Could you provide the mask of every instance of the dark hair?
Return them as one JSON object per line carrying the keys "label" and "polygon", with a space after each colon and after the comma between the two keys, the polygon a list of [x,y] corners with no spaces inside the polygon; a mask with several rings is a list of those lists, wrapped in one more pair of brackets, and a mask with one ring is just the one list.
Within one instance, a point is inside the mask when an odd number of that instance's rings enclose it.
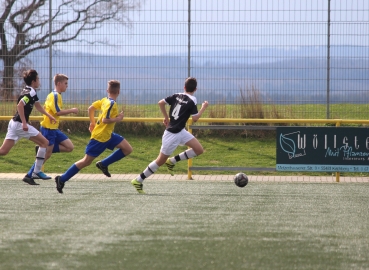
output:
{"label": "dark hair", "polygon": [[108,82],[108,92],[112,94],[117,94],[119,92],[120,88],[120,82],[117,80],[111,80],[109,81]]}
{"label": "dark hair", "polygon": [[31,86],[32,82],[32,81],[36,81],[37,79],[38,74],[35,69],[32,69],[28,70],[23,73],[23,77],[24,81],[25,82],[27,86]]}
{"label": "dark hair", "polygon": [[192,77],[188,77],[185,82],[185,88],[187,92],[194,92],[196,90],[197,86],[197,82],[196,78]]}

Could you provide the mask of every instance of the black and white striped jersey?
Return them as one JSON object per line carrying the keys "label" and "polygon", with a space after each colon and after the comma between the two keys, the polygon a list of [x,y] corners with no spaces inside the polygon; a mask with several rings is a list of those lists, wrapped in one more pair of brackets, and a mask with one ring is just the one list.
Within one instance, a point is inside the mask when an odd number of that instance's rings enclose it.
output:
{"label": "black and white striped jersey", "polygon": [[[19,97],[18,96],[17,105],[22,99],[22,101],[25,105],[24,106],[24,111],[25,117],[27,122],[29,122],[29,117],[33,109],[33,106],[35,102],[39,101],[39,99],[36,92],[32,87],[28,86],[26,86],[22,91]],[[14,116],[13,119],[15,121],[22,122],[19,115],[18,111],[17,111]]]}
{"label": "black and white striped jersey", "polygon": [[198,113],[197,104],[197,100],[194,96],[184,93],[178,93],[164,99],[166,103],[170,105],[169,115],[170,119],[170,122],[166,130],[173,133],[177,133],[181,131],[185,126],[187,121],[191,115],[195,115]]}

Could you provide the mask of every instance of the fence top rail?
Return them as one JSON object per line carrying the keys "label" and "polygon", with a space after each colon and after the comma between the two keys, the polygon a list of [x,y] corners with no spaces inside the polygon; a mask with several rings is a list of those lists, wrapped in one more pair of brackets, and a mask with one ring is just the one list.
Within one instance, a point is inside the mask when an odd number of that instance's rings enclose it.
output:
{"label": "fence top rail", "polygon": [[[278,123],[282,124],[291,123],[315,123],[348,124],[369,124],[369,120],[345,119],[265,119],[229,118],[200,118],[196,123],[236,123],[240,124],[255,123]],[[124,117],[123,122],[162,122],[164,118],[146,118],[128,117]],[[89,117],[80,117],[66,116],[62,116],[59,120],[70,121],[89,121]],[[41,120],[44,118],[41,116],[30,116],[30,120]],[[14,116],[0,116],[0,120],[10,120]],[[188,124],[192,126],[193,122],[192,119],[189,119]]]}
{"label": "fence top rail", "polygon": [[196,122],[199,123],[204,123],[202,122],[209,123],[215,122],[232,123],[283,123],[281,124],[290,123],[330,123],[334,124],[339,123],[348,123],[365,124],[369,124],[369,120],[346,119],[256,119],[236,118],[201,118]]}
{"label": "fence top rail", "polygon": [[190,125],[189,128],[192,129],[216,129],[235,130],[241,130],[239,129],[246,130],[274,130],[278,127],[276,126],[256,125]]}

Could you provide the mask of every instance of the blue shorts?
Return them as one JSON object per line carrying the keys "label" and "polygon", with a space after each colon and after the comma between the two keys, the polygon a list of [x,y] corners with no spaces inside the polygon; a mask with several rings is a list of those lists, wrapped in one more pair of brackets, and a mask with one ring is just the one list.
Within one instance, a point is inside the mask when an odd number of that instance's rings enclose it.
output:
{"label": "blue shorts", "polygon": [[86,154],[93,157],[97,157],[107,149],[112,150],[125,139],[121,136],[115,133],[112,133],[111,137],[108,141],[104,142],[100,142],[94,139],[91,139],[86,147],[85,154]]}
{"label": "blue shorts", "polygon": [[62,132],[58,129],[51,129],[45,128],[41,126],[40,129],[41,134],[49,141],[49,146],[57,144],[58,145],[65,140],[69,138]]}

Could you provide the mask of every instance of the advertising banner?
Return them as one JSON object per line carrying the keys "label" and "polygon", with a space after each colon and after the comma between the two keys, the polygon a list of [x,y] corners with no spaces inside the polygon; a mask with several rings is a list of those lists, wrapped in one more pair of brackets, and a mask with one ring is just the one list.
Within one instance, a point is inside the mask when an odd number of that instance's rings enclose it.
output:
{"label": "advertising banner", "polygon": [[369,128],[339,127],[277,127],[276,171],[290,171],[351,172],[369,172]]}

